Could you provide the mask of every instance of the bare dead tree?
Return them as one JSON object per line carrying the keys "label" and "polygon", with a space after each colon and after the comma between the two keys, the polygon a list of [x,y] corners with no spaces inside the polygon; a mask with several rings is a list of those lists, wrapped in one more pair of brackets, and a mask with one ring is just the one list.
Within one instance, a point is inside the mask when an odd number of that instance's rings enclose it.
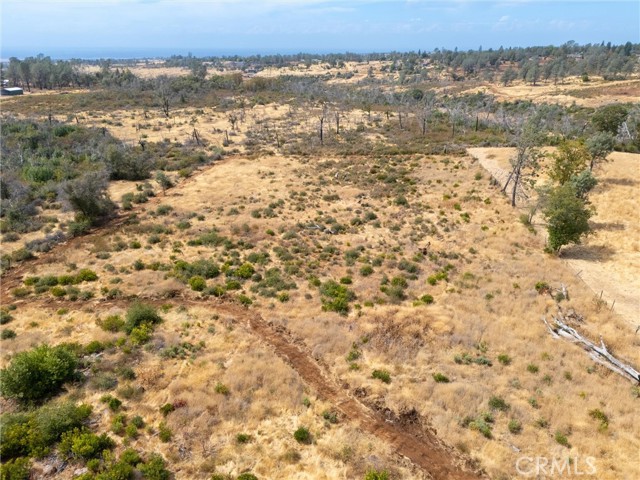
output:
{"label": "bare dead tree", "polygon": [[523,194],[523,184],[528,183],[532,184],[538,168],[540,159],[543,155],[538,147],[540,139],[540,133],[533,122],[526,121],[516,134],[515,142],[516,144],[516,153],[515,157],[511,159],[511,170],[506,182],[502,189],[502,193],[506,193],[510,184],[511,186],[511,205],[515,207],[518,194]]}

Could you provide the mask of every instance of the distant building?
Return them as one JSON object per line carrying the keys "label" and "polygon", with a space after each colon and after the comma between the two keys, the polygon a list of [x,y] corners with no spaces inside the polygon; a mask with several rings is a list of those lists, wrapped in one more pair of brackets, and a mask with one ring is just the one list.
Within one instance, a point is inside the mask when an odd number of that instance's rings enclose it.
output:
{"label": "distant building", "polygon": [[23,89],[18,87],[6,87],[8,88],[3,87],[0,92],[2,96],[6,96],[21,95],[23,94]]}

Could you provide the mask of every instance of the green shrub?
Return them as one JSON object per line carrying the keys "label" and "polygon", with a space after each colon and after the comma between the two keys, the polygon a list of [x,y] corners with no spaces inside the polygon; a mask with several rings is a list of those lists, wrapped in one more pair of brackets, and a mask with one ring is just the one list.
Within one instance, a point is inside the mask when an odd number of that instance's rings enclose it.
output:
{"label": "green shrub", "polygon": [[67,293],[66,289],[62,287],[58,286],[55,286],[50,289],[50,293],[55,297],[59,298],[65,296]]}
{"label": "green shrub", "polygon": [[385,470],[378,470],[370,469],[372,470],[368,470],[363,478],[363,480],[389,480],[389,473]]}
{"label": "green shrub", "polygon": [[539,372],[539,368],[537,365],[533,364],[528,364],[527,367],[527,371],[534,374]]}
{"label": "green shrub", "polygon": [[170,429],[168,427],[165,422],[160,422],[159,427],[159,438],[162,442],[166,443],[170,441],[172,437],[172,433]]}
{"label": "green shrub", "polygon": [[65,346],[50,347],[46,345],[42,345],[31,350],[18,353],[13,358],[8,366],[0,371],[0,394],[6,398],[12,398],[23,403],[38,402],[57,394],[65,383],[74,379],[76,375],[77,360],[73,353]]}
{"label": "green shrub", "polygon": [[433,376],[434,380],[438,383],[448,383],[450,382],[449,378],[445,375],[441,373],[434,373]]}
{"label": "green shrub", "polygon": [[134,328],[144,324],[153,325],[161,322],[162,318],[158,315],[156,311],[152,306],[139,303],[134,303],[128,310],[126,316],[126,320],[124,328],[127,333],[131,333]]}
{"label": "green shrub", "polygon": [[66,286],[76,284],[77,280],[76,276],[72,275],[62,275],[58,277],[58,284]]}
{"label": "green shrub", "polygon": [[385,383],[389,384],[391,381],[391,377],[390,373],[386,370],[373,370],[372,374],[372,378],[378,379]]}
{"label": "green shrub", "polygon": [[333,311],[345,315],[349,312],[349,302],[355,299],[355,294],[342,285],[341,285],[333,280],[329,280],[320,285],[320,292],[322,296],[323,310],[328,311]]}
{"label": "green shrub", "polygon": [[235,276],[240,278],[247,279],[251,278],[251,276],[255,273],[255,269],[251,263],[245,263],[239,267],[235,272]]}
{"label": "green shrub", "polygon": [[509,421],[508,426],[509,431],[513,434],[517,434],[521,433],[522,429],[522,425],[521,422],[515,419],[513,419]]}
{"label": "green shrub", "polygon": [[258,477],[251,473],[247,472],[246,472],[239,475],[236,480],[258,480]]}
{"label": "green shrub", "polygon": [[0,480],[29,480],[30,476],[30,467],[31,461],[27,458],[16,458],[0,465]]}
{"label": "green shrub", "polygon": [[434,298],[433,296],[429,294],[426,294],[421,297],[420,296],[420,301],[427,305],[433,304],[434,302]]}
{"label": "green shrub", "polygon": [[117,398],[112,396],[108,394],[101,397],[100,401],[108,406],[111,411],[116,412],[120,409],[122,405],[122,401]]}
{"label": "green shrub", "polygon": [[475,419],[471,417],[467,417],[462,421],[463,426],[466,426],[473,430],[479,431],[485,438],[492,439],[492,425],[494,421],[493,416],[489,413],[485,412],[478,415]]}
{"label": "green shrub", "polygon": [[498,358],[498,361],[503,365],[510,365],[512,360],[510,356],[506,354],[499,354],[497,358]]}
{"label": "green shrub", "polygon": [[203,277],[199,276],[194,276],[189,279],[189,284],[192,290],[197,291],[203,291],[206,287],[206,281]]}
{"label": "green shrub", "polygon": [[138,465],[138,468],[146,480],[168,480],[171,476],[170,472],[166,468],[166,463],[163,457],[159,454],[153,453],[145,463]]}
{"label": "green shrub", "polygon": [[0,333],[0,339],[4,340],[11,339],[15,338],[17,335],[15,331],[11,329],[3,329]]}
{"label": "green shrub", "polygon": [[323,418],[327,421],[332,424],[334,424],[338,423],[338,416],[336,412],[332,410],[326,410],[322,412],[322,414]]}
{"label": "green shrub", "polygon": [[503,398],[495,396],[491,396],[488,402],[489,406],[492,410],[507,411],[510,407]]}
{"label": "green shrub", "polygon": [[609,424],[609,420],[608,416],[601,410],[599,409],[589,410],[589,415],[592,419],[597,420],[600,422],[599,430],[602,431],[607,429]]}
{"label": "green shrub", "polygon": [[4,325],[8,323],[13,320],[13,316],[10,313],[5,310],[0,310],[0,325]]}
{"label": "green shrub", "polygon": [[139,415],[135,415],[131,420],[131,424],[135,426],[135,427],[139,429],[144,427],[145,423],[143,418]]}
{"label": "green shrub", "polygon": [[76,428],[62,434],[59,446],[59,452],[68,458],[79,458],[85,460],[99,457],[104,450],[110,450],[114,448],[115,444],[113,440],[106,434],[97,435],[85,428]]}
{"label": "green shrub", "polygon": [[91,414],[91,407],[87,405],[76,405],[69,402],[45,406],[25,414],[13,414],[5,413],[0,418],[0,457],[4,460],[24,456],[42,456],[47,454],[50,447],[59,440],[64,432],[80,426]]}
{"label": "green shrub", "polygon": [[166,403],[160,407],[159,410],[165,418],[169,413],[170,413],[174,411],[175,409],[174,405],[171,403]]}
{"label": "green shrub", "polygon": [[302,426],[295,431],[293,435],[295,440],[299,443],[303,444],[307,444],[311,443],[311,433],[306,427]]}
{"label": "green shrub", "polygon": [[555,441],[559,444],[566,447],[566,448],[570,448],[571,446],[566,435],[560,431],[556,431],[554,437]]}
{"label": "green shrub", "polygon": [[16,298],[23,298],[27,296],[31,293],[31,290],[27,288],[23,287],[19,287],[12,289],[11,294]]}
{"label": "green shrub", "polygon": [[78,283],[85,282],[89,282],[96,281],[98,278],[97,274],[93,271],[89,269],[81,269],[76,276],[76,282]]}
{"label": "green shrub", "polygon": [[365,277],[369,276],[374,273],[373,267],[370,265],[363,265],[360,269],[359,271],[360,275],[364,276]]}
{"label": "green shrub", "polygon": [[244,444],[249,443],[252,439],[251,435],[243,433],[240,433],[236,435],[236,442],[240,444]]}
{"label": "green shrub", "polygon": [[230,391],[228,387],[220,382],[217,382],[214,388],[214,391],[219,394],[225,395],[225,396],[230,394]]}
{"label": "green shrub", "polygon": [[124,320],[118,315],[110,315],[103,320],[99,319],[95,322],[99,325],[102,330],[112,332],[117,332],[122,330],[125,324]]}
{"label": "green shrub", "polygon": [[134,466],[141,462],[142,460],[140,456],[137,451],[133,450],[132,448],[128,448],[123,451],[120,456],[119,461],[124,463],[130,465]]}
{"label": "green shrub", "polygon": [[106,346],[105,344],[97,340],[93,340],[83,348],[83,353],[89,355],[101,352],[105,350]]}
{"label": "green shrub", "polygon": [[145,323],[133,328],[130,333],[129,337],[133,345],[141,345],[147,343],[151,338],[153,332],[153,328],[150,324]]}
{"label": "green shrub", "polygon": [[130,424],[126,426],[125,431],[125,436],[129,439],[134,439],[138,438],[138,429],[135,425],[131,424]]}

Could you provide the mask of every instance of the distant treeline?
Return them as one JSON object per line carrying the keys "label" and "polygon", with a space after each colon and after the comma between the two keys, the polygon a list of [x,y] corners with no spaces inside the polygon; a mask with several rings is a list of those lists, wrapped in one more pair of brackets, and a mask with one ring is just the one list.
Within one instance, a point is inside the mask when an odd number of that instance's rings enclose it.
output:
{"label": "distant treeline", "polygon": [[[586,80],[589,75],[598,75],[610,80],[625,78],[638,71],[640,44],[628,42],[620,46],[609,43],[579,45],[574,42],[568,42],[560,46],[543,46],[520,48],[479,49],[466,51],[439,49],[429,52],[354,53],[273,55],[196,57],[191,55],[177,55],[166,58],[162,66],[189,68],[193,76],[204,78],[208,71],[225,69],[231,61],[233,68],[247,72],[256,72],[265,68],[280,68],[293,65],[305,65],[322,64],[332,67],[344,67],[347,62],[387,61],[392,63],[383,69],[389,73],[400,72],[400,83],[410,83],[412,78],[422,80],[428,79],[427,66],[450,72],[452,80],[479,79],[494,81],[499,80],[506,85],[519,78],[534,84],[541,80],[558,82],[569,76],[582,76]],[[22,60],[12,57],[7,64],[2,64],[2,78],[28,89],[32,87],[43,89],[67,87],[118,86],[128,85],[138,80],[126,67],[138,64],[140,60],[117,60],[117,64],[123,68],[113,68],[115,60],[86,61],[78,59],[56,61],[42,54],[35,57],[29,57]],[[82,68],[83,64],[99,65],[100,70],[90,73]]]}

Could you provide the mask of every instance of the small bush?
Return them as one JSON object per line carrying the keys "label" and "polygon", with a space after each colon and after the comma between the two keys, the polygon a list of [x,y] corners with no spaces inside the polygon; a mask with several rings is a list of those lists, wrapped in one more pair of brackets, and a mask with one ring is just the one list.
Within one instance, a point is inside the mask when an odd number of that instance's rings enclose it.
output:
{"label": "small bush", "polygon": [[387,384],[391,383],[391,377],[390,373],[386,370],[373,370],[372,374],[372,378],[378,379]]}
{"label": "small bush", "polygon": [[166,443],[170,441],[172,437],[172,433],[170,429],[168,427],[165,422],[161,422],[159,425],[159,438],[162,442]]}
{"label": "small bush", "polygon": [[197,291],[203,291],[206,287],[206,281],[203,277],[199,276],[194,276],[189,279],[189,284],[192,290]]}
{"label": "small bush", "polygon": [[239,475],[236,480],[258,480],[258,476],[257,478],[254,474],[247,472],[246,472]]}
{"label": "small bush", "polygon": [[76,281],[77,283],[88,282],[96,281],[98,278],[97,274],[93,271],[89,269],[81,269],[76,276]]}
{"label": "small bush", "polygon": [[537,365],[533,364],[528,364],[527,367],[527,371],[535,374],[539,372],[539,368]]}
{"label": "small bush", "polygon": [[169,480],[171,476],[170,472],[166,468],[166,463],[163,457],[159,454],[153,453],[145,463],[138,465],[138,468],[146,480]]}
{"label": "small bush", "polygon": [[332,410],[326,410],[322,412],[322,414],[323,418],[328,422],[332,424],[334,424],[338,423],[338,416],[336,412]]}
{"label": "small bush", "polygon": [[302,426],[295,431],[293,435],[295,440],[299,443],[303,444],[307,444],[311,443],[311,436],[310,432],[306,427]]}
{"label": "small bush", "polygon": [[368,470],[363,478],[363,480],[389,480],[389,473],[385,470],[378,470],[370,469],[372,470]]}
{"label": "small bush", "polygon": [[428,305],[433,304],[434,302],[434,298],[433,296],[429,294],[426,294],[421,297],[420,296],[420,301],[425,304]]}
{"label": "small bush", "polygon": [[174,405],[171,403],[166,403],[159,408],[159,410],[165,418],[169,413],[170,413],[174,411],[175,409]]}
{"label": "small bush", "polygon": [[4,325],[8,323],[13,320],[13,316],[10,313],[5,310],[0,310],[0,325]]}
{"label": "small bush", "polygon": [[522,429],[522,425],[521,422],[515,419],[513,419],[509,421],[508,426],[509,431],[513,434],[517,434],[521,433]]}
{"label": "small bush", "polygon": [[0,479],[5,480],[29,480],[30,476],[30,468],[31,460],[27,458],[16,458],[0,465]]}
{"label": "small bush", "polygon": [[556,431],[554,437],[556,442],[561,445],[567,448],[570,448],[570,444],[568,440],[567,436],[560,431]]}
{"label": "small bush", "polygon": [[236,442],[240,444],[244,444],[249,443],[252,439],[251,435],[243,433],[240,433],[236,435]]}
{"label": "small bush", "polygon": [[370,265],[364,265],[359,269],[360,275],[361,275],[365,277],[369,276],[374,273],[374,270],[372,266]]}
{"label": "small bush", "polygon": [[77,428],[62,434],[59,449],[60,453],[69,458],[79,458],[85,460],[99,457],[104,450],[111,450],[115,445],[114,441],[107,435],[103,433],[99,436],[84,428],[80,429]]}
{"label": "small bush", "polygon": [[124,328],[127,333],[131,333],[134,328],[144,324],[153,325],[161,322],[162,318],[158,315],[156,311],[152,306],[139,303],[134,303],[128,310],[126,316],[126,320]]}
{"label": "small bush", "polygon": [[112,396],[113,395],[105,395],[101,397],[100,401],[108,406],[111,411],[115,412],[119,411],[122,405],[122,401],[117,398]]}
{"label": "small bush", "polygon": [[512,360],[510,356],[506,354],[499,354],[497,358],[498,358],[498,361],[503,365],[510,365]]}
{"label": "small bush", "polygon": [[220,382],[217,382],[214,388],[214,391],[219,394],[225,395],[225,396],[230,394],[230,391],[228,387]]}
{"label": "small bush", "polygon": [[434,373],[433,376],[434,380],[438,383],[448,383],[450,382],[449,378],[445,375],[441,373]]}
{"label": "small bush", "polygon": [[112,332],[117,332],[122,330],[125,323],[123,319],[118,315],[111,315],[102,320],[98,319],[96,323],[99,325],[102,330]]}
{"label": "small bush", "polygon": [[608,416],[601,410],[599,409],[589,410],[589,415],[592,419],[597,420],[600,422],[599,430],[602,431],[607,429],[609,424],[609,420]]}
{"label": "small bush", "polygon": [[505,411],[509,409],[510,408],[509,404],[506,403],[505,400],[500,397],[494,396],[493,396],[488,400],[489,407],[493,410]]}
{"label": "small bush", "polygon": [[17,335],[15,331],[11,329],[3,329],[0,333],[0,339],[4,340],[11,339],[15,338]]}

